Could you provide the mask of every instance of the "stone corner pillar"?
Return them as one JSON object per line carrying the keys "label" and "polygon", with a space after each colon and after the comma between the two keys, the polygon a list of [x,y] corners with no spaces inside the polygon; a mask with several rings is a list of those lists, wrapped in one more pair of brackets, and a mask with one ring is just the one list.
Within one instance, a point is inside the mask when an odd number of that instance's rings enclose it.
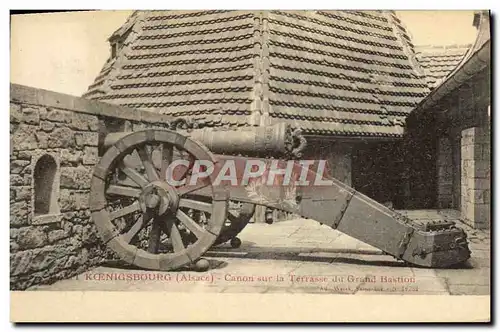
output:
{"label": "stone corner pillar", "polygon": [[476,229],[489,229],[491,209],[490,201],[491,189],[490,164],[491,160],[490,153],[490,132],[488,127],[473,127],[462,130],[461,139],[461,213],[466,222]]}

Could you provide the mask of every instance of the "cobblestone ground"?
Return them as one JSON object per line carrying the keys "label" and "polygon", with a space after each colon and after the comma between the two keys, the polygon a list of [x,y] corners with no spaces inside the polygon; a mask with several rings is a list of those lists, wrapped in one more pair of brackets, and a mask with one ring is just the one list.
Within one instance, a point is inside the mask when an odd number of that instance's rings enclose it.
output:
{"label": "cobblestone ground", "polygon": [[[211,250],[206,255],[212,268],[208,271],[201,273],[191,271],[167,272],[149,272],[112,264],[101,266],[71,279],[63,280],[48,286],[39,286],[32,289],[49,290],[164,291],[181,292],[262,293],[387,294],[415,294],[488,295],[490,282],[490,242],[489,232],[474,230],[462,224],[469,235],[472,258],[460,269],[431,269],[411,267],[386,255],[379,250],[312,220],[297,219],[273,224],[250,224],[240,233],[241,247],[233,250],[228,244]],[[430,217],[424,210],[419,216]]]}

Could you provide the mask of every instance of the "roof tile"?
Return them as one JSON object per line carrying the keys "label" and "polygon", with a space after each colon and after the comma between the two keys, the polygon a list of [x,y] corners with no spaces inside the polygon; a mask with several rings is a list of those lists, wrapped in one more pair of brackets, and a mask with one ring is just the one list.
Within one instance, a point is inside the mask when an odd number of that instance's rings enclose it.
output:
{"label": "roof tile", "polygon": [[465,56],[471,45],[464,45],[432,46],[429,45],[425,46],[416,46],[417,58],[425,73],[428,84],[431,89],[437,86],[441,80],[445,78],[448,74],[452,72]]}

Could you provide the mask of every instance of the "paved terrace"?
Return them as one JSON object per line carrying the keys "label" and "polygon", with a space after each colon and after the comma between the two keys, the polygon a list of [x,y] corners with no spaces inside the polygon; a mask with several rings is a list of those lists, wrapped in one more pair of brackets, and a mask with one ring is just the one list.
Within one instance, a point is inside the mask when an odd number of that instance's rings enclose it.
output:
{"label": "paved terrace", "polygon": [[[413,267],[384,254],[379,250],[312,220],[296,219],[270,225],[264,224],[249,224],[239,236],[243,242],[240,248],[234,250],[227,245],[209,251],[205,257],[210,260],[211,270],[201,273],[192,271],[166,272],[144,271],[111,262],[68,280],[63,280],[48,286],[38,286],[31,289],[66,291],[78,290],[115,291],[219,292],[224,293],[298,293],[351,294],[415,294],[488,295],[490,291],[490,232],[474,230],[464,224],[460,224],[468,233],[472,257],[463,267],[452,269],[430,269]],[[414,219],[454,219],[454,214],[449,211],[419,210],[404,212]]]}

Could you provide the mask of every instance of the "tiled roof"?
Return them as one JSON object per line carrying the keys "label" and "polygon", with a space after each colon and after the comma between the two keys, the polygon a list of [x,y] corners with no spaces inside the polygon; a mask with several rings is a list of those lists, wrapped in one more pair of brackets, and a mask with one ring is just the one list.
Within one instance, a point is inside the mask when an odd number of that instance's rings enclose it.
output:
{"label": "tiled roof", "polygon": [[477,29],[476,39],[468,48],[465,54],[451,71],[442,79],[437,83],[435,87],[419,104],[413,112],[416,113],[428,109],[450,94],[450,93],[479,73],[487,68],[491,72],[491,41],[490,10],[482,10],[474,13],[474,17],[473,24]]}
{"label": "tiled roof", "polygon": [[437,46],[433,45],[419,46],[415,48],[418,61],[424,70],[428,84],[431,89],[435,88],[450,72],[454,70],[464,57],[469,49],[471,45],[459,45]]}
{"label": "tiled roof", "polygon": [[138,12],[128,21],[122,47],[115,60],[109,60],[85,96],[107,102],[179,116],[196,118],[208,125],[258,125],[264,123],[287,122],[304,130],[306,134],[397,137],[402,135],[405,118],[413,108],[429,91],[421,70],[416,61],[410,38],[393,12],[373,11],[280,11],[262,12],[261,11],[160,11]]}

